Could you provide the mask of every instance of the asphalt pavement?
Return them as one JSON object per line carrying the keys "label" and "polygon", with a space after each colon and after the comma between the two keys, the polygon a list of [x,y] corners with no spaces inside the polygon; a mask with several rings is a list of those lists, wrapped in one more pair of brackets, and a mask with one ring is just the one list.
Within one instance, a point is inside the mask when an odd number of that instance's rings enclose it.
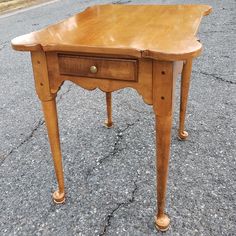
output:
{"label": "asphalt pavement", "polygon": [[113,116],[115,127],[107,130],[103,125],[106,114],[104,93],[98,90],[88,92],[69,82],[65,83],[58,95],[58,110],[67,197],[64,205],[55,205],[50,196],[57,187],[40,103],[35,93],[30,57],[29,53],[17,52],[11,49],[10,40],[17,36],[39,29],[77,13],[90,5],[115,2],[128,4],[139,3],[177,3],[171,0],[161,1],[119,1],[65,0],[19,12],[0,18],[0,236],[16,235],[99,236],[105,235],[134,236],[174,235],[187,236],[228,236],[236,235],[236,59],[236,0],[212,1],[178,1],[178,3],[205,3],[213,6],[213,14],[203,18],[199,32],[199,36],[204,46],[203,54],[194,63],[186,123],[189,139],[183,143],[177,139],[179,87],[179,79],[177,84],[176,107],[173,124],[166,211],[171,217],[171,228],[164,234],[156,231],[153,223],[156,206],[154,115],[151,107],[145,104],[135,90],[125,89],[113,93]]}

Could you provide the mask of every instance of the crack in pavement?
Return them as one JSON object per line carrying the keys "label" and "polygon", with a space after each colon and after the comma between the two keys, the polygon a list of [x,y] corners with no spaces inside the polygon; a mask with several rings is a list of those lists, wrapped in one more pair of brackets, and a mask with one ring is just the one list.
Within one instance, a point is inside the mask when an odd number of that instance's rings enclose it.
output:
{"label": "crack in pavement", "polygon": [[226,83],[233,84],[235,85],[236,83],[235,81],[227,80],[213,73],[208,73],[203,71],[199,71],[193,70],[193,73],[197,73],[202,74],[208,76],[210,76],[218,80]]}
{"label": "crack in pavement", "polygon": [[134,187],[131,193],[131,198],[129,198],[124,202],[119,203],[112,209],[110,213],[106,216],[105,223],[101,232],[99,235],[99,236],[103,236],[107,234],[108,229],[111,225],[112,217],[113,219],[114,215],[120,208],[125,207],[126,207],[131,204],[135,201],[135,195],[138,190],[137,181],[136,179],[134,182]]}
{"label": "crack in pavement", "polygon": [[0,162],[0,167],[8,157],[16,150],[29,141],[34,135],[34,134],[37,130],[44,122],[42,118],[41,118],[36,125],[32,130],[29,135],[26,136],[25,139],[20,142],[20,144],[10,150],[10,152],[4,157],[3,158]]}
{"label": "crack in pavement", "polygon": [[1,50],[6,47],[6,45],[10,42],[6,41],[1,43],[0,44],[0,50]]}
{"label": "crack in pavement", "polygon": [[120,130],[118,130],[117,139],[114,144],[113,146],[113,150],[109,152],[106,156],[103,157],[98,160],[98,165],[93,166],[92,168],[88,168],[85,175],[85,180],[88,184],[88,180],[94,170],[97,166],[103,164],[107,159],[108,161],[109,157],[114,156],[118,153],[124,149],[125,148],[120,149],[119,146],[120,145],[122,140],[124,136],[123,136],[125,131],[126,131],[131,127],[136,124],[139,120],[138,118],[136,121],[130,124],[127,124],[127,125],[124,129]]}
{"label": "crack in pavement", "polygon": [[[40,118],[35,127],[34,126],[30,133],[30,134],[25,137],[24,140],[23,140],[16,146],[11,149],[7,155],[0,160],[0,167],[8,157],[18,149],[26,143],[33,137],[35,133],[45,122],[43,118]],[[57,102],[59,103],[61,101],[65,94],[69,93],[71,91],[72,85],[70,85],[67,90],[58,97]]]}
{"label": "crack in pavement", "polygon": [[139,120],[140,119],[136,120],[136,122],[130,124],[126,124],[128,125],[122,130],[118,130],[117,139],[114,144],[113,149],[112,151],[108,153],[109,154],[105,156],[98,160],[98,163],[101,164],[105,162],[110,156],[115,156],[116,154],[122,150],[124,149],[122,148],[123,149],[119,149],[119,145],[121,142],[124,136],[123,133],[127,130],[134,125],[135,125],[135,123],[139,121]]}
{"label": "crack in pavement", "polygon": [[[69,93],[71,90],[74,84],[70,84],[67,89],[64,93],[60,94],[60,96],[58,96],[57,100],[57,104],[58,103],[61,101],[65,94]],[[59,87],[61,88],[61,87],[63,84]]]}

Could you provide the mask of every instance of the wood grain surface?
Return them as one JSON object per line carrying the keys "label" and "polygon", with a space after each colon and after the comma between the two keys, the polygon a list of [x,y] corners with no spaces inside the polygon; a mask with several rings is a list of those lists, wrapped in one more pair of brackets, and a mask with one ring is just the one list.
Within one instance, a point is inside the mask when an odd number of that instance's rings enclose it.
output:
{"label": "wood grain surface", "polygon": [[197,32],[202,16],[209,14],[212,8],[207,5],[114,5],[98,5],[88,8],[83,12],[75,15],[68,19],[39,31],[18,37],[12,40],[12,45],[15,50],[30,51],[40,50],[49,51],[71,51],[91,53],[99,53],[127,55],[139,57],[147,57],[155,59],[170,60],[183,60],[191,57],[195,57],[200,54],[202,46],[195,36]]}

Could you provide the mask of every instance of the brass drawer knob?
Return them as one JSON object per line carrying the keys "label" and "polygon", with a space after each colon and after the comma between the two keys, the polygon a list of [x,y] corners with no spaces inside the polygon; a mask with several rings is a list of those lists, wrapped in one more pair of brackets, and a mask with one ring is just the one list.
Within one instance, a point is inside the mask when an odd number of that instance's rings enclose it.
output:
{"label": "brass drawer knob", "polygon": [[94,74],[98,72],[96,71],[98,71],[96,66],[91,66],[90,68],[90,72]]}

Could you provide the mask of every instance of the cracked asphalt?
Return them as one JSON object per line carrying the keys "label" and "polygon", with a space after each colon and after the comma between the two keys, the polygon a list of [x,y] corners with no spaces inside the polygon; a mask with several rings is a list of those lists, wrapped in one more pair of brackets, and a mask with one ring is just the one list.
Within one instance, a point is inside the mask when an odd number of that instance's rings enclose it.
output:
{"label": "cracked asphalt", "polygon": [[[105,95],[100,91],[86,91],[69,82],[65,83],[58,96],[58,110],[67,197],[65,205],[54,205],[51,199],[51,194],[56,188],[53,165],[51,157],[43,118],[39,101],[36,97],[29,54],[12,51],[9,41],[15,37],[41,28],[70,16],[90,5],[98,3],[160,3],[164,4],[175,3],[171,0],[154,1],[64,0],[16,14],[0,19],[0,181],[0,235],[63,235],[96,236],[109,235],[146,236],[163,235],[156,231],[153,222],[156,208],[154,115],[151,107],[144,104],[141,98],[134,89],[125,89],[113,93],[113,118],[116,125],[111,129],[107,129],[102,125],[106,116]],[[171,229],[164,235],[200,235],[231,236],[236,235],[236,70],[235,62],[236,58],[236,0],[214,1],[189,1],[179,0],[178,3],[205,3],[213,6],[213,13],[203,19],[199,32],[199,36],[204,46],[203,55],[194,61],[186,124],[190,137],[185,143],[177,140],[179,87],[177,82],[176,110],[174,115],[166,210],[171,217]]]}

